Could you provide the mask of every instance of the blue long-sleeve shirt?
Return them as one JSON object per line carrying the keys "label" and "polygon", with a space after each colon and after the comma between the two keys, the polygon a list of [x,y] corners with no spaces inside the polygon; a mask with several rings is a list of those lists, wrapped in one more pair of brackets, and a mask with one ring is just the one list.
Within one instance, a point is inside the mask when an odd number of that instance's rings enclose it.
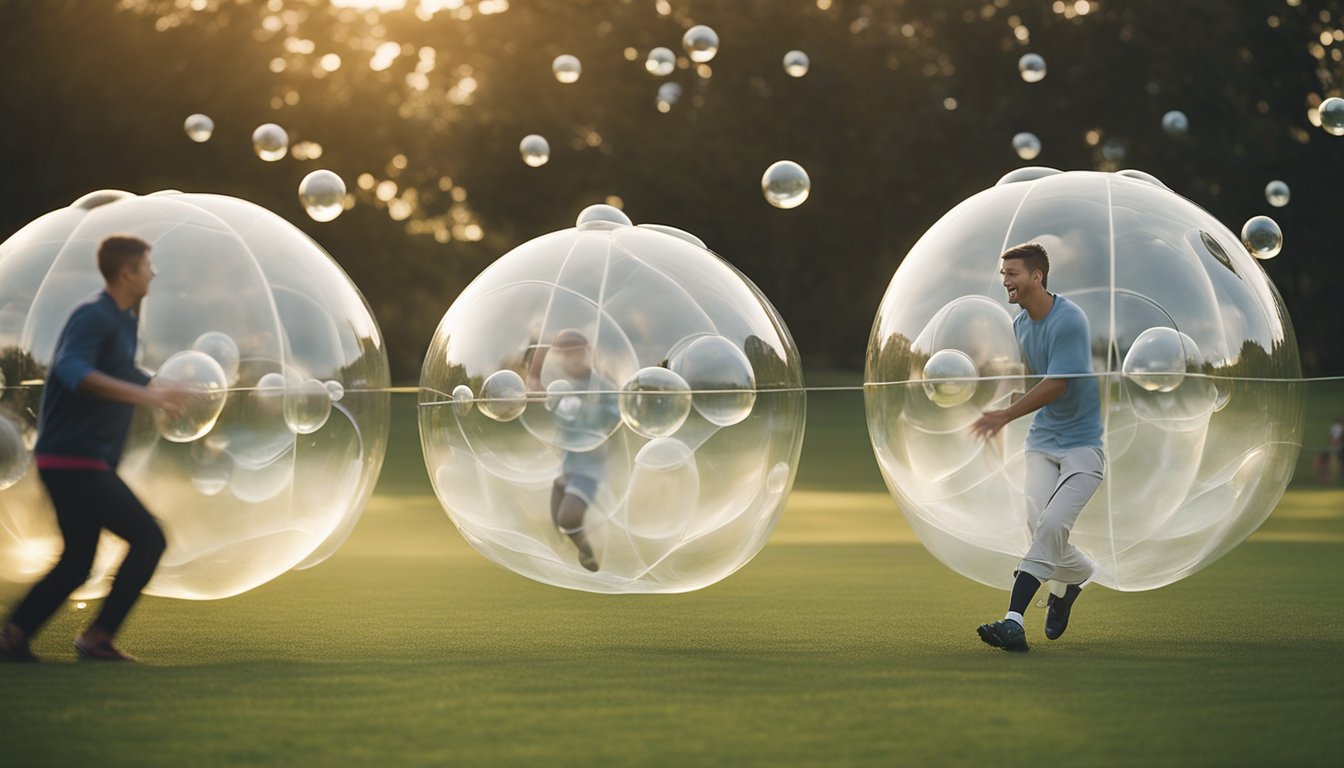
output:
{"label": "blue long-sleeve shirt", "polygon": [[119,379],[141,385],[147,384],[150,378],[135,365],[138,319],[133,310],[121,310],[107,291],[101,291],[73,310],[58,338],[41,401],[35,454],[80,457],[104,460],[114,469],[119,463],[134,411],[134,405],[102,399],[79,390],[85,378],[95,370]]}

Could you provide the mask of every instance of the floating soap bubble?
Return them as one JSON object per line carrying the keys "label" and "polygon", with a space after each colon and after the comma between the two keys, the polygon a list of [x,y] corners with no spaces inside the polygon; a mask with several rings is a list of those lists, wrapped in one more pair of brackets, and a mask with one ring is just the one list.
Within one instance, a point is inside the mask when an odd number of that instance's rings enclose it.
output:
{"label": "floating soap bubble", "polygon": [[[635,225],[612,205],[585,208],[574,227],[533,239],[495,261],[452,303],[435,334],[422,369],[419,417],[426,463],[439,499],[466,540],[485,558],[547,584],[598,592],[684,592],[716,582],[746,563],[764,544],[786,499],[801,443],[805,404],[797,352],[780,318],[752,284],[687,233]],[[570,496],[586,504],[581,521],[558,531],[553,502]],[[584,568],[571,535],[580,536],[592,550],[598,570]],[[478,408],[470,408],[472,387],[479,387]]]}
{"label": "floating soap bubble", "polygon": [[[1304,390],[1291,322],[1279,294],[1236,236],[1206,211],[1144,175],[1037,169],[964,200],[931,227],[902,260],[876,316],[868,351],[865,395],[870,433],[883,475],[916,534],[935,557],[960,573],[985,584],[1007,588],[1028,545],[1024,442],[1032,417],[1017,418],[987,442],[973,436],[969,428],[984,411],[1006,408],[1037,382],[1027,371],[1013,331],[1013,316],[1021,309],[1007,302],[999,271],[1004,247],[1035,240],[1050,253],[1049,290],[1076,303],[1089,318],[1094,378],[1070,378],[1070,387],[1099,387],[1107,467],[1105,480],[1077,519],[1070,540],[1097,562],[1096,582],[1120,590],[1144,590],[1170,584],[1207,566],[1249,536],[1273,509],[1294,469],[1299,451]],[[975,388],[965,402],[932,400],[926,386],[935,357],[951,350],[964,354],[975,365]],[[957,357],[958,376],[972,370]]]}
{"label": "floating soap bubble", "polygon": [[307,214],[315,221],[326,222],[333,220],[343,212],[346,193],[346,186],[341,177],[332,171],[323,169],[310,172],[301,180],[298,190],[298,197]]}
{"label": "floating soap bubble", "polygon": [[716,56],[719,48],[719,37],[713,29],[704,25],[696,25],[687,30],[683,37],[683,45],[691,60],[698,63],[708,62]]}
{"label": "floating soap bubble", "polygon": [[324,386],[327,391],[332,403],[337,403],[341,401],[345,393],[344,385],[340,381],[334,380],[329,380],[324,382]]}
{"label": "floating soap bubble", "polygon": [[978,373],[974,362],[967,354],[956,349],[943,349],[934,353],[923,366],[924,391],[929,400],[941,407],[948,408],[959,405],[970,399],[976,390]]}
{"label": "floating soap bubble", "polygon": [[1289,203],[1291,192],[1289,186],[1284,182],[1280,180],[1273,180],[1266,185],[1265,192],[1265,196],[1268,203],[1275,207],[1284,207]]}
{"label": "floating soap bubble", "polygon": [[565,54],[558,56],[553,60],[552,69],[556,80],[565,84],[574,83],[579,79],[582,69],[580,60],[572,55]]}
{"label": "floating soap bubble", "polygon": [[625,424],[642,436],[652,438],[669,436],[675,433],[686,420],[691,410],[692,398],[689,385],[682,377],[667,368],[652,366],[640,370],[624,384],[619,403],[621,417]]}
{"label": "floating soap bubble", "polygon": [[668,82],[661,84],[657,92],[656,105],[659,111],[665,113],[669,111],[671,107],[679,101],[683,92],[682,88],[678,83],[672,82]]}
{"label": "floating soap bubble", "polygon": [[535,134],[531,134],[524,137],[520,143],[519,150],[523,161],[530,167],[539,167],[546,164],[549,160],[550,154],[550,147],[548,141],[542,136]]}
{"label": "floating soap bubble", "polygon": [[289,138],[287,132],[279,125],[272,123],[266,123],[257,127],[253,133],[252,138],[254,149],[259,158],[265,161],[272,162],[282,159],[288,153]]}
{"label": "floating soap bubble", "polygon": [[1019,58],[1018,66],[1020,75],[1025,82],[1034,83],[1043,80],[1047,73],[1046,63],[1043,57],[1035,53],[1027,53]]}
{"label": "floating soap bubble", "polygon": [[1024,160],[1031,160],[1037,157],[1041,150],[1041,143],[1039,139],[1035,134],[1028,132],[1021,132],[1014,135],[1012,142],[1013,149],[1019,157]]}
{"label": "floating soap bubble", "polygon": [[675,54],[669,49],[665,47],[655,47],[649,53],[645,63],[646,71],[656,76],[665,76],[670,74],[674,71],[676,60]]}
{"label": "floating soap bubble", "polygon": [[1254,216],[1243,225],[1241,232],[1241,240],[1250,253],[1258,259],[1271,259],[1278,255],[1283,245],[1283,238],[1282,231],[1274,220],[1266,216]]}
{"label": "floating soap bubble", "polygon": [[807,74],[810,66],[810,60],[805,52],[798,50],[791,50],[783,57],[783,66],[786,73],[791,76],[796,78],[800,78]]}
{"label": "floating soap bubble", "polygon": [[1182,111],[1172,110],[1164,114],[1161,120],[1162,129],[1170,136],[1183,136],[1187,133],[1189,125],[1187,116]]}
{"label": "floating soap bubble", "polygon": [[212,136],[214,124],[211,118],[204,114],[196,113],[188,116],[184,122],[184,129],[187,135],[192,141],[200,143],[208,141]]}
{"label": "floating soap bubble", "polygon": [[1323,129],[1328,133],[1335,136],[1344,136],[1344,98],[1332,97],[1324,100],[1317,111]]}
{"label": "floating soap bubble", "polygon": [[[147,589],[153,595],[197,599],[223,598],[252,589],[291,569],[312,566],[334,553],[356,523],[381,468],[388,433],[388,370],[384,343],[366,303],[338,265],[312,240],[276,214],[242,200],[218,195],[162,193],[144,196],[102,190],[33,221],[0,245],[0,306],[13,310],[0,312],[0,357],[11,380],[45,381],[58,336],[72,308],[104,285],[95,263],[96,244],[109,232],[126,232],[151,242],[157,276],[139,311],[137,361],[159,381],[196,382],[206,393],[191,402],[183,419],[166,419],[149,408],[136,410],[118,472],[162,523],[169,547]],[[29,467],[12,487],[0,491],[0,576],[19,581],[33,580],[50,568],[60,550],[60,533],[36,472]],[[20,435],[34,434],[41,386],[11,389],[0,403],[0,416],[16,417]],[[106,594],[120,549],[104,545],[89,581],[78,593],[81,599]],[[347,391],[336,405],[324,380],[338,383]]]}
{"label": "floating soap bubble", "polygon": [[193,395],[180,414],[172,415],[162,410],[154,410],[155,427],[164,439],[176,443],[187,443],[202,437],[214,427],[225,405],[228,383],[225,371],[214,358],[203,352],[193,350],[175,353],[168,358],[156,373],[150,385],[189,390]]}
{"label": "floating soap bubble", "polygon": [[807,200],[810,193],[810,179],[803,167],[793,161],[781,160],[769,166],[763,175],[761,185],[766,201],[775,207],[783,209],[795,208]]}

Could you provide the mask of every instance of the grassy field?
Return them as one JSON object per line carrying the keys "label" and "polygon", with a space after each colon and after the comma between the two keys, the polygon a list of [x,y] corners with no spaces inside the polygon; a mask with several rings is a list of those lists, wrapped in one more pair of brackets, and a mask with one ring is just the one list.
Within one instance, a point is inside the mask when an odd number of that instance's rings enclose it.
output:
{"label": "grassy field", "polygon": [[[149,661],[132,667],[75,663],[69,643],[88,611],[63,611],[34,646],[52,664],[0,667],[0,748],[5,766],[688,765],[1285,765],[1337,765],[1344,755],[1344,492],[1296,484],[1262,530],[1221,562],[1176,585],[1144,594],[1091,590],[1078,605],[1068,636],[1052,644],[1041,638],[1039,608],[1029,612],[1032,653],[1012,656],[981,645],[973,626],[1002,615],[1005,594],[970,583],[936,563],[915,540],[882,487],[863,432],[861,396],[850,392],[813,394],[808,442],[797,490],[771,543],[748,567],[712,588],[679,596],[605,597],[547,588],[497,568],[472,552],[444,517],[423,478],[408,397],[400,397],[386,476],[354,536],[333,560],[230,600],[201,603],[145,598],[124,633],[125,646]],[[0,604],[11,606],[21,588],[0,584]]]}

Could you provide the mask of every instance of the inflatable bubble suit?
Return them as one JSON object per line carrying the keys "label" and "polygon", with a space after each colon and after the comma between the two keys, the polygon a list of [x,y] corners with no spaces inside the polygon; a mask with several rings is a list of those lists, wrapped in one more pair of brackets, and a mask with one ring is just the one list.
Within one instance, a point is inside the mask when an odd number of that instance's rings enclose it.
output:
{"label": "inflatable bubble suit", "polygon": [[[139,311],[138,365],[157,379],[180,381],[203,394],[182,419],[137,409],[118,472],[163,525],[168,545],[147,593],[189,599],[223,598],[254,588],[293,568],[309,567],[329,557],[350,533],[372,489],[384,457],[388,427],[388,364],[379,331],[366,303],[344,273],[320,247],[279,216],[233,197],[165,192],[144,196],[101,190],[35,220],[0,245],[0,360],[8,386],[0,403],[0,417],[13,423],[26,444],[25,471],[0,492],[0,575],[12,580],[33,580],[49,569],[63,548],[55,518],[30,457],[42,387],[58,336],[71,309],[103,287],[95,256],[98,241],[112,233],[132,234],[150,242],[157,275]],[[76,598],[106,594],[110,574],[125,552],[122,540],[106,535],[90,578]]]}
{"label": "inflatable bubble suit", "polygon": [[1032,417],[1018,418],[987,443],[974,438],[968,429],[983,410],[1003,408],[1039,380],[1026,377],[1011,321],[1019,307],[1007,303],[998,256],[1009,246],[1032,241],[1043,244],[1051,258],[1047,289],[1079,304],[1089,319],[1095,377],[1072,380],[1071,386],[1100,386],[1107,470],[1104,481],[1076,522],[1070,539],[1098,563],[1096,582],[1120,590],[1150,590],[1177,581],[1214,561],[1249,536],[1271,512],[1288,482],[1299,451],[1304,398],[1296,340],[1283,302],[1261,267],[1234,235],[1205,211],[1142,172],[1097,173],[1022,168],[952,209],[915,244],[894,275],[876,318],[867,355],[865,392],[870,433],[881,469],[900,507],[926,548],[951,569],[987,585],[1009,588],[1013,570],[1030,545],[1024,493],[1024,441]]}
{"label": "inflatable bubble suit", "polygon": [[[538,237],[505,254],[466,288],[445,314],[429,347],[421,378],[420,426],[426,465],[441,503],[466,540],[485,557],[508,569],[550,585],[602,593],[684,592],[712,584],[735,571],[756,555],[773,529],[792,483],[803,434],[805,399],[796,347],[779,316],[753,284],[688,233],[653,225],[635,226],[614,206],[585,208],[576,227]],[[578,524],[563,528],[553,516],[553,504],[574,493],[588,503]],[[595,556],[595,571],[582,565],[573,534],[584,538]]]}

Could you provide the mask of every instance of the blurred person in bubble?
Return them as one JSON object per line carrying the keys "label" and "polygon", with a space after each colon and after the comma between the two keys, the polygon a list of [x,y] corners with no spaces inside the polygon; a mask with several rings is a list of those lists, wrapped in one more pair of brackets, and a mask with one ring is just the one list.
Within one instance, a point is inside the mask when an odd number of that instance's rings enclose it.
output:
{"label": "blurred person in bubble", "polygon": [[167,544],[159,524],[116,473],[136,405],[157,408],[175,416],[183,412],[192,397],[188,390],[149,386],[150,377],[135,365],[139,307],[155,275],[148,243],[134,236],[114,235],[102,240],[97,249],[97,266],[107,285],[73,310],[58,337],[43,392],[34,454],[39,476],[52,502],[65,547],[57,563],[21,600],[0,632],[0,660],[36,662],[29,640],[89,576],[103,528],[125,540],[130,547],[96,619],[73,641],[80,658],[111,661],[135,661],[112,642],[157,565]]}
{"label": "blurred person in bubble", "polygon": [[[601,567],[586,533],[584,518],[588,508],[594,504],[605,470],[608,455],[606,426],[620,419],[614,383],[593,368],[594,350],[587,336],[580,330],[569,328],[558,332],[548,346],[538,346],[529,365],[528,386],[533,391],[547,390],[547,407],[554,415],[557,431],[557,441],[564,449],[560,474],[553,483],[550,505],[552,523],[575,545],[580,565],[595,573]],[[542,382],[543,365],[552,356],[558,364],[559,377],[549,382]],[[587,450],[575,450],[574,446],[590,444],[595,437],[599,444]]]}
{"label": "blurred person in bubble", "polygon": [[1042,584],[1050,579],[1067,585],[1063,597],[1050,594],[1044,631],[1048,639],[1058,639],[1066,629],[1073,604],[1095,572],[1095,563],[1069,541],[1071,529],[1104,477],[1106,462],[1103,450],[1099,387],[1092,375],[1089,323],[1081,307],[1066,298],[1048,291],[1049,259],[1045,248],[1035,242],[1011,247],[1002,253],[1000,273],[1009,302],[1022,308],[1012,323],[1024,359],[1033,374],[1044,378],[1007,409],[986,411],[971,427],[974,434],[987,441],[1013,420],[1035,412],[1026,441],[1026,469],[1025,488],[1031,545],[1016,569],[1006,618],[977,628],[983,642],[1008,651],[1028,652],[1023,614]]}

